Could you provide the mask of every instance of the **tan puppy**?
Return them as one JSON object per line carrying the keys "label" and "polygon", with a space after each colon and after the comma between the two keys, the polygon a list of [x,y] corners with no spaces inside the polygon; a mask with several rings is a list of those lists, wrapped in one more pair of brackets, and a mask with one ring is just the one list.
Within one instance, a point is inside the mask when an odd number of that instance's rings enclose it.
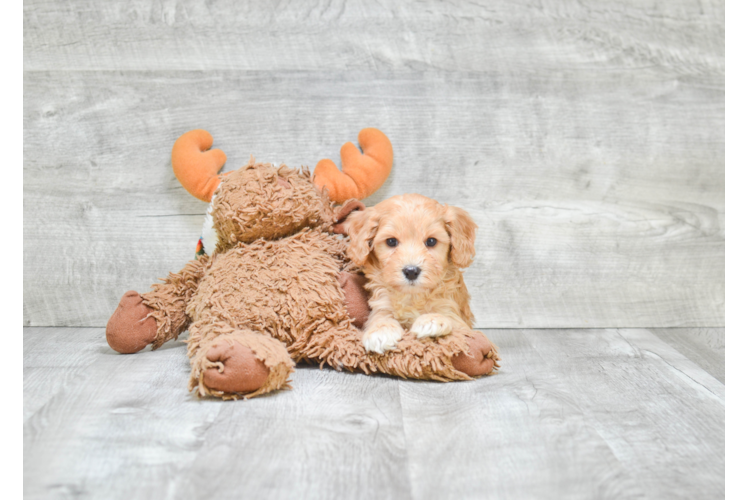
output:
{"label": "tan puppy", "polygon": [[460,268],[469,267],[475,253],[474,245],[476,225],[467,212],[460,208],[444,205],[417,193],[393,197],[365,210],[350,214],[346,225],[351,241],[347,252],[350,259],[363,268],[369,282],[366,287],[371,293],[369,304],[372,310],[364,329],[363,343],[367,350],[380,353],[395,348],[407,328],[419,338],[445,335],[456,329],[472,329],[474,318],[469,307],[469,297]]}

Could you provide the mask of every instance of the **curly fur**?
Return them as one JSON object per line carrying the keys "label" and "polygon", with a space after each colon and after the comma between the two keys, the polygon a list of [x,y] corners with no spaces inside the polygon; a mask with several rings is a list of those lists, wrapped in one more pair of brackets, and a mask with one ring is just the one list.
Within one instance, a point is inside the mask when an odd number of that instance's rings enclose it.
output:
{"label": "curly fur", "polygon": [[249,164],[225,177],[214,196],[212,215],[218,238],[217,250],[222,251],[232,247],[239,242],[250,242],[259,238],[276,239],[294,234],[303,228],[318,227],[322,230],[329,231],[333,223],[333,211],[332,204],[326,196],[321,194],[311,182],[308,169],[294,170],[284,165],[277,169],[266,163],[256,163],[251,159]]}
{"label": "curly fur", "polygon": [[[225,176],[213,199],[213,219],[218,238],[217,252],[192,262],[144,295],[143,300],[151,307],[158,326],[154,349],[189,327],[188,350],[191,365],[190,390],[195,389],[199,395],[221,397],[226,399],[247,398],[288,387],[288,378],[296,362],[306,362],[332,366],[336,369],[390,374],[402,377],[445,381],[471,379],[469,375],[456,369],[451,362],[454,356],[469,354],[475,333],[467,330],[446,337],[419,340],[410,334],[396,348],[384,355],[365,352],[361,331],[354,326],[345,306],[345,298],[339,280],[342,271],[358,272],[359,268],[348,256],[349,239],[333,232],[342,232],[337,220],[349,215],[351,204],[344,210],[336,207],[311,183],[308,171],[252,162]],[[224,370],[224,362],[209,357],[210,350],[225,342],[249,348],[267,367],[270,375],[260,389],[243,392],[227,392],[210,387],[205,378],[205,370]],[[485,356],[497,366],[498,353],[493,347]]]}
{"label": "curly fur", "polygon": [[[416,193],[393,197],[361,212],[352,214],[347,223],[351,241],[348,251],[351,260],[362,266],[369,282],[366,286],[371,295],[370,304],[372,311],[365,326],[364,343],[368,350],[381,353],[394,347],[408,329],[419,337],[436,337],[446,335],[456,330],[472,330],[474,318],[469,305],[469,296],[460,268],[469,266],[475,254],[474,244],[476,225],[470,216],[460,208],[444,205]],[[416,269],[418,273],[413,279],[406,274],[407,269]]]}

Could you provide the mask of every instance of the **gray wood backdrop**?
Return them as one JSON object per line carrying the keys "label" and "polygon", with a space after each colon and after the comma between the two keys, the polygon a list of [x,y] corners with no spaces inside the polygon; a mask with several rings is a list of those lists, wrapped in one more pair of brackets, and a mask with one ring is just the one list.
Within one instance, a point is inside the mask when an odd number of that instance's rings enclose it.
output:
{"label": "gray wood backdrop", "polygon": [[659,327],[724,325],[724,3],[719,1],[578,1],[378,2],[261,2],[24,1],[24,326],[103,326],[126,289],[145,291],[158,278],[181,268],[192,256],[206,205],[190,197],[173,177],[169,155],[174,139],[191,128],[206,128],[229,157],[229,168],[241,166],[251,154],[261,160],[313,167],[323,156],[338,159],[338,147],[369,125],[387,132],[396,152],[392,177],[366,204],[400,193],[417,192],[468,209],[479,225],[476,263],[466,273],[479,327]]}

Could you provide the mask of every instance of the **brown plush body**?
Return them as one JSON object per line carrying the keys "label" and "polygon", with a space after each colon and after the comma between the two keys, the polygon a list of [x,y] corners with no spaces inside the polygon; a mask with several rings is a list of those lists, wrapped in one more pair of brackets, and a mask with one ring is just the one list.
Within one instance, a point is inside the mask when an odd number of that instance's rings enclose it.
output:
{"label": "brown plush body", "polygon": [[492,372],[499,358],[495,347],[479,332],[465,329],[437,339],[418,339],[407,333],[397,347],[383,355],[365,352],[358,327],[367,319],[362,277],[346,256],[348,237],[334,233],[350,210],[362,205],[354,201],[337,208],[312,183],[307,172],[252,163],[223,177],[212,201],[214,225],[219,240],[215,252],[188,263],[182,271],[171,275],[143,296],[128,291],[107,326],[107,341],[118,352],[136,352],[150,343],[154,349],[189,328],[188,350],[191,366],[190,390],[196,388],[199,394],[227,398],[251,397],[286,387],[295,363],[308,362],[342,369],[441,381],[462,380]]}

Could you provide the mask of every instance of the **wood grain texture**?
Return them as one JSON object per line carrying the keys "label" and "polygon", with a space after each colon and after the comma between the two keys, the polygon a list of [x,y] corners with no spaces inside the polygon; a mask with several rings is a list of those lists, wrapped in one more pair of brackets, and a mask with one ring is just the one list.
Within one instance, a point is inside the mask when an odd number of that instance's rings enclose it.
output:
{"label": "wood grain texture", "polygon": [[[635,479],[622,465],[600,435],[589,423],[574,394],[565,386],[567,381],[549,368],[525,332],[518,330],[502,330],[493,334],[492,339],[501,347],[502,367],[498,375],[475,383],[429,387],[408,382],[402,383],[406,436],[411,442],[411,472],[413,476],[438,475],[443,481],[419,481],[414,498],[645,498]],[[553,331],[556,335],[567,336],[567,331]]]}
{"label": "wood grain texture", "polygon": [[24,3],[24,69],[29,70],[205,70],[231,69],[269,71],[290,70],[409,70],[440,69],[454,71],[497,72],[514,76],[524,71],[564,71],[572,67],[617,67],[635,69],[654,66],[680,74],[711,74],[724,71],[724,2],[716,0],[659,2],[655,0],[633,1],[599,0],[591,4],[569,0],[516,2],[485,0],[470,2],[329,1],[279,2],[165,2],[116,0],[103,3],[92,0],[61,1],[37,0]]}
{"label": "wood grain texture", "polygon": [[233,2],[58,2],[34,0],[24,4],[24,325],[103,326],[125,290],[145,291],[158,278],[181,268],[192,255],[205,207],[182,190],[169,165],[170,146],[180,134],[192,128],[207,128],[229,156],[229,169],[242,165],[251,154],[261,160],[313,166],[323,157],[338,159],[338,148],[365,126],[378,126],[390,136],[396,155],[391,179],[367,203],[413,191],[468,209],[478,222],[477,258],[466,277],[479,327],[722,327],[724,321],[724,2],[497,2],[451,3],[346,2],[237,5]]}
{"label": "wood grain texture", "polygon": [[698,365],[705,371],[724,384],[725,380],[725,328],[658,328],[650,330],[659,338]]}
{"label": "wood grain texture", "polygon": [[492,330],[486,334],[501,347],[503,362],[499,374],[471,382],[446,384],[408,381],[300,367],[293,376],[294,389],[249,401],[229,402],[198,399],[186,391],[188,364],[184,345],[174,341],[158,351],[119,356],[107,347],[102,328],[24,328],[24,493],[26,498],[270,498],[653,498],[718,498],[724,495],[724,385],[648,330]]}
{"label": "wood grain texture", "polygon": [[88,367],[95,362],[100,351],[101,330],[86,328],[81,329],[73,328],[58,330],[43,328],[24,329],[23,345],[24,355],[23,393],[24,407],[23,415],[25,424],[29,417],[48,404],[61,392],[80,381],[86,381]]}
{"label": "wood grain texture", "polygon": [[[453,76],[435,85],[435,75],[337,75],[332,87],[329,75],[290,73],[272,76],[261,73],[172,73],[32,72],[25,75],[24,206],[24,324],[103,326],[123,293],[130,288],[145,292],[156,279],[179,269],[191,258],[206,206],[188,195],[174,178],[169,163],[169,148],[176,137],[192,127],[211,129],[218,145],[226,150],[231,168],[242,165],[251,153],[262,160],[312,166],[319,158],[336,155],[340,144],[366,125],[377,125],[389,134],[397,154],[392,177],[367,203],[405,192],[417,192],[467,209],[478,222],[477,260],[466,276],[479,326],[721,326],[724,320],[724,178],[721,130],[700,123],[688,130],[671,125],[688,122],[696,109],[707,124],[722,121],[721,92],[694,87],[667,90],[668,100],[657,96],[658,79],[589,72],[549,82],[547,76],[528,83],[527,90],[513,89],[487,75]],[[540,87],[546,95],[585,94],[586,105],[575,108],[555,97],[540,106],[535,94]]]}
{"label": "wood grain texture", "polygon": [[[543,340],[534,342],[538,353],[549,361],[549,368],[566,379],[570,393],[574,394],[581,405],[587,408],[588,421],[606,441],[612,451],[637,479],[637,484],[652,498],[718,498],[724,496],[725,449],[724,408],[725,396],[724,385],[645,330],[621,330],[608,332],[602,339],[611,345],[604,345],[586,331],[579,331],[576,336],[561,336],[549,331],[539,331],[536,335]],[[612,349],[619,350],[625,362],[615,360],[609,355]],[[681,416],[699,414],[698,418],[684,421]],[[589,363],[591,359],[596,361],[596,367]]]}
{"label": "wood grain texture", "polygon": [[402,381],[404,424],[409,445],[412,478],[435,473],[442,481],[414,481],[414,498],[685,498],[718,498],[724,495],[724,385],[646,330],[510,330],[493,332],[492,339],[502,347],[503,366],[499,375],[474,383],[431,387]]}

